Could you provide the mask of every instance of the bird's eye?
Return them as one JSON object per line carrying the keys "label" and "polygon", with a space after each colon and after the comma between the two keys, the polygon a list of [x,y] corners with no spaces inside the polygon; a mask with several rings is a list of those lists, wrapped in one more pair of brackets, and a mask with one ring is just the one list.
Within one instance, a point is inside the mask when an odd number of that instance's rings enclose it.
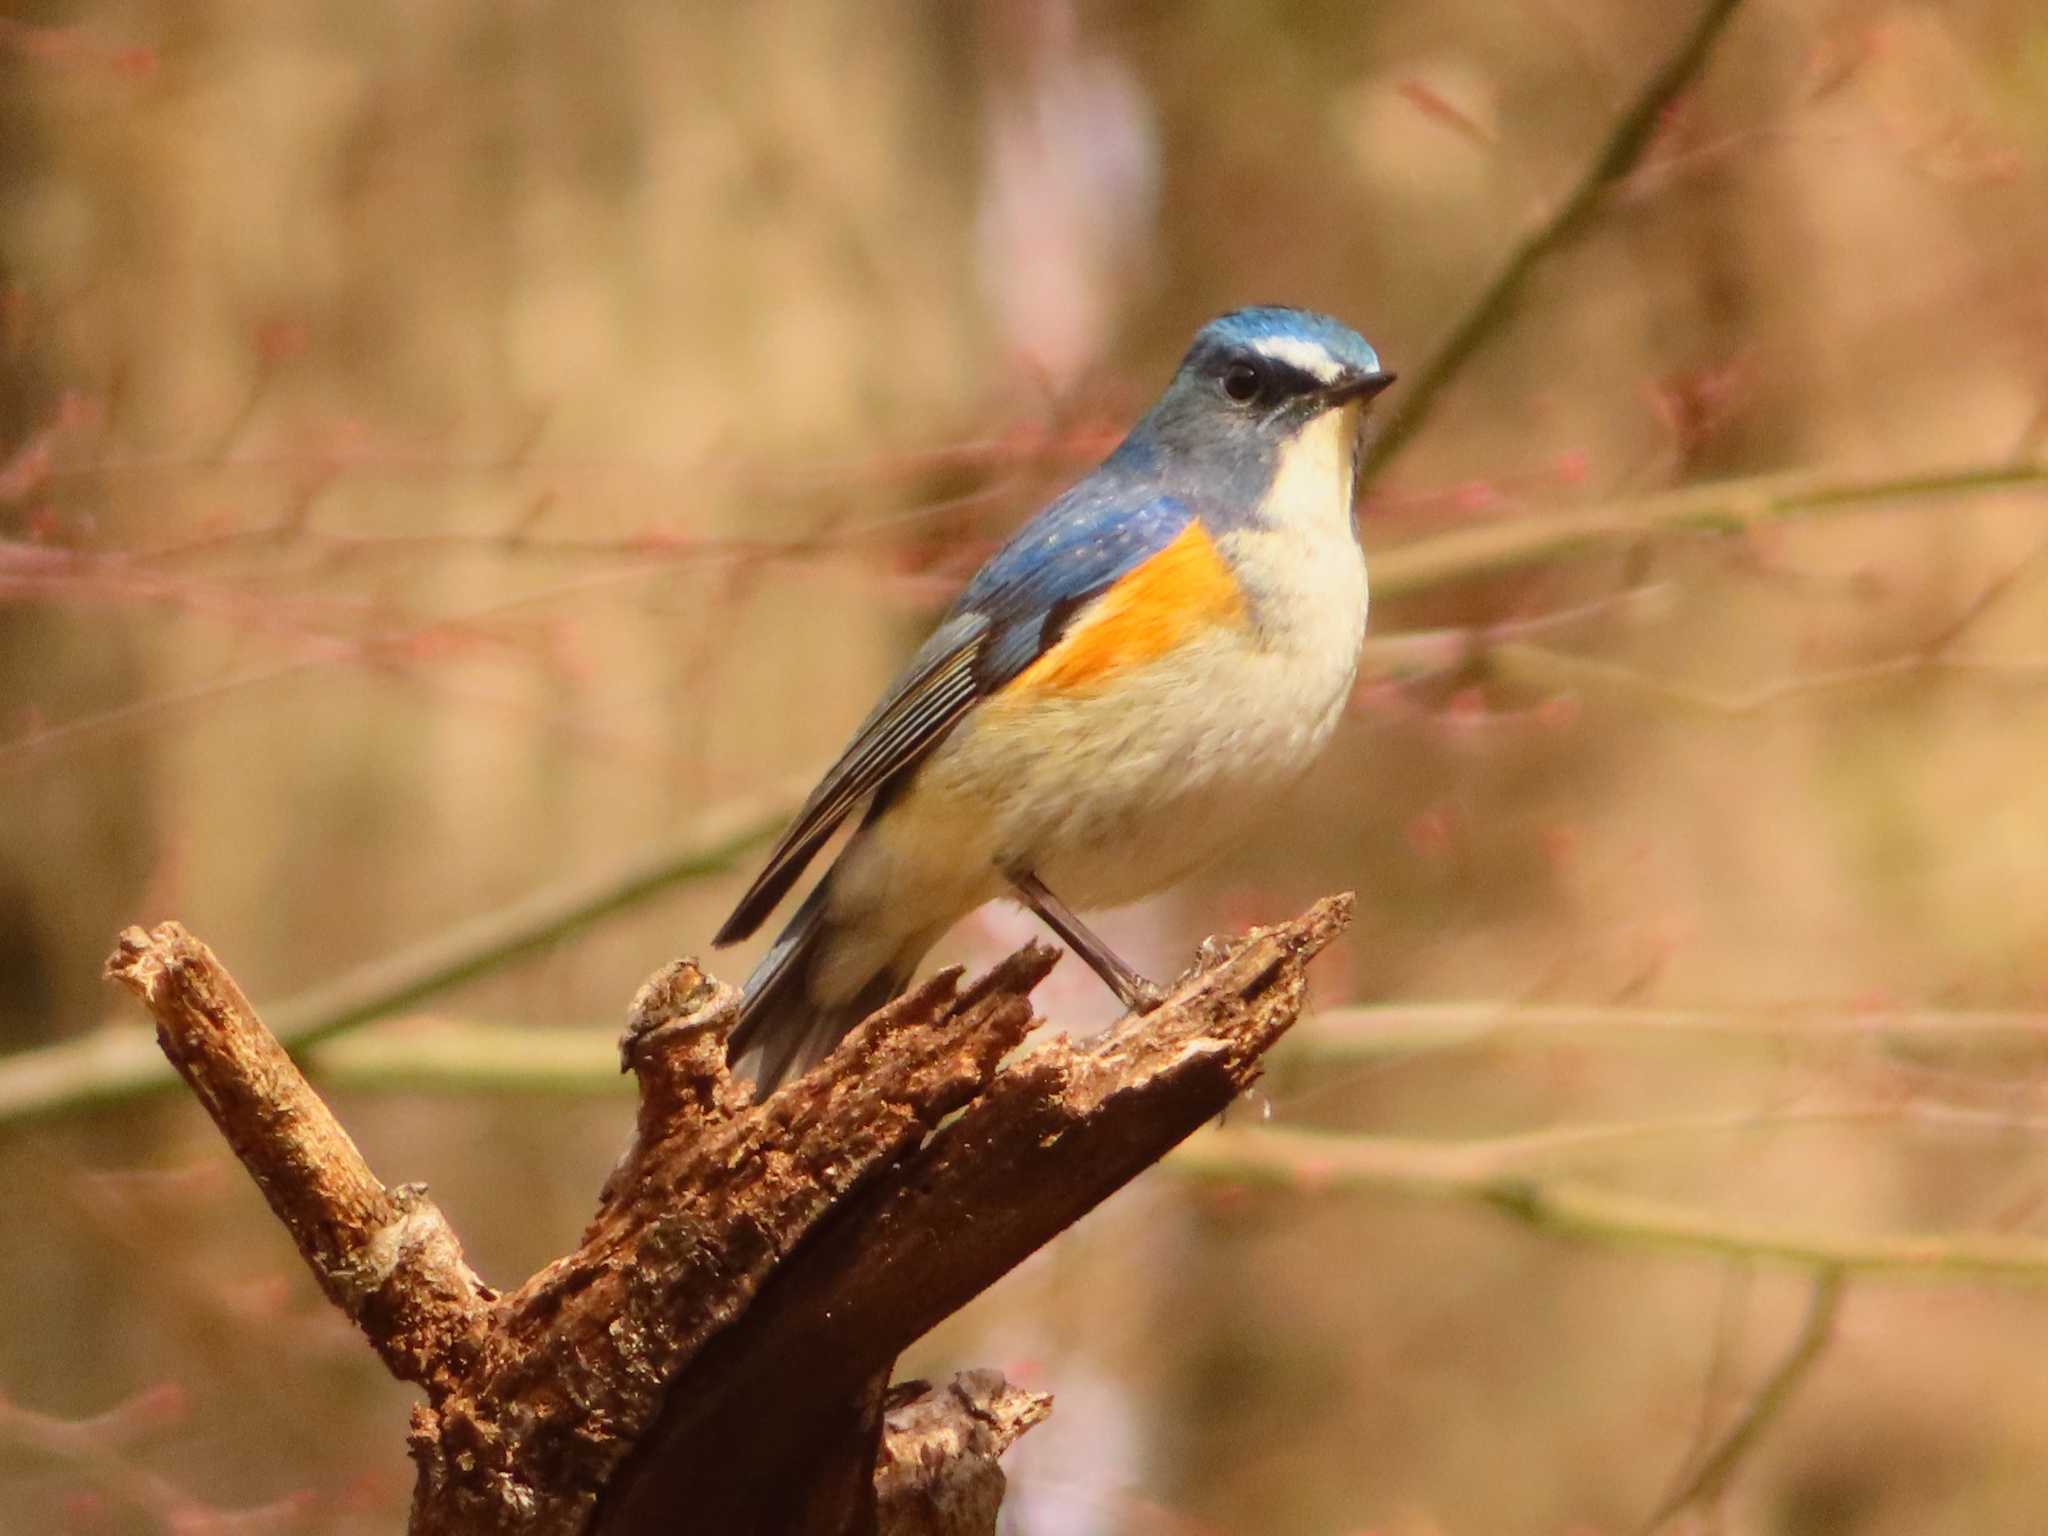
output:
{"label": "bird's eye", "polygon": [[1222,390],[1229,399],[1241,404],[1250,402],[1258,396],[1264,382],[1259,370],[1250,363],[1238,362],[1230,365],[1223,374],[1220,382]]}

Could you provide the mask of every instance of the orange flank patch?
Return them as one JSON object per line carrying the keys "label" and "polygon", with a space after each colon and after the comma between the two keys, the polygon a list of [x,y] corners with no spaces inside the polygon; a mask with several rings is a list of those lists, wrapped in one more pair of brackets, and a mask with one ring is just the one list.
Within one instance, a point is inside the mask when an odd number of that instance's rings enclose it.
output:
{"label": "orange flank patch", "polygon": [[1193,520],[1170,544],[1120,579],[1080,615],[1063,637],[1004,691],[1006,696],[1088,692],[1171,652],[1218,625],[1241,626],[1246,616],[1242,589],[1201,522]]}

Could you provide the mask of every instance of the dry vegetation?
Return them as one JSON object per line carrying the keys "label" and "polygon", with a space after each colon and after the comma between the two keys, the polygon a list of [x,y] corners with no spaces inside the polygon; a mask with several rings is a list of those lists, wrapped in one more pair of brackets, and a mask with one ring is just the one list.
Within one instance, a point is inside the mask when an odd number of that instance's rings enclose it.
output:
{"label": "dry vegetation", "polygon": [[[983,549],[1113,438],[1207,313],[1255,299],[1311,303],[1360,324],[1405,380],[1364,513],[1378,601],[1356,708],[1322,768],[1212,880],[1106,924],[1158,973],[1177,970],[1194,938],[1356,887],[1358,922],[1315,969],[1318,1001],[1256,1100],[926,1339],[906,1370],[996,1364],[1058,1405],[1009,1460],[1015,1536],[1633,1533],[1649,1524],[1790,1536],[2038,1532],[2048,1511],[2048,773],[2048,16],[2023,0],[1425,5],[914,4],[233,6],[17,5],[0,18],[0,1049],[0,1528],[89,1532],[387,1531],[411,1485],[391,1435],[407,1400],[339,1324],[97,967],[120,927],[174,915],[216,946],[384,1172],[430,1183],[484,1277],[507,1287],[573,1243],[631,1118],[612,1056],[621,998],[662,960],[701,947],[755,845]],[[1077,1028],[1113,1011],[1080,967],[1061,966],[1037,1002]],[[1727,27],[1629,134],[1632,110],[1704,16]],[[1000,911],[963,927],[944,959],[989,960],[1030,932]]]}

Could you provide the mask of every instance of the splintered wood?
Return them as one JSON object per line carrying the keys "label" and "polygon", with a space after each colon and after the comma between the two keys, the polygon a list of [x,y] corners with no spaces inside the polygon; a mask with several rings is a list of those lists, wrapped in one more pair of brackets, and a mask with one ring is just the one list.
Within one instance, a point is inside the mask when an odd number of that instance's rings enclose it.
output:
{"label": "splintered wood", "polygon": [[386,1187],[209,950],[175,924],[126,931],[107,969],[155,1015],[160,1042],[290,1232],[326,1295],[355,1320],[393,1373],[426,1389],[409,1437],[418,1472],[411,1527],[416,1536],[535,1536],[675,1532],[992,1536],[1002,1491],[1001,1450],[1050,1410],[1050,1401],[977,1371],[942,1388],[883,1390],[897,1354],[1228,1105],[1259,1074],[1262,1057],[1301,1013],[1307,961],[1349,922],[1350,898],[1334,897],[1289,923],[1209,945],[1162,1006],[1082,1045],[1054,1038],[1004,1064],[1036,1023],[1028,996],[1058,955],[1034,943],[963,987],[959,970],[946,970],[865,1020],[819,1067],[758,1103],[724,1063],[736,996],[686,960],[664,967],[635,998],[621,1055],[641,1086],[636,1130],[577,1249],[502,1296],[474,1276],[449,1225],[418,1186]]}

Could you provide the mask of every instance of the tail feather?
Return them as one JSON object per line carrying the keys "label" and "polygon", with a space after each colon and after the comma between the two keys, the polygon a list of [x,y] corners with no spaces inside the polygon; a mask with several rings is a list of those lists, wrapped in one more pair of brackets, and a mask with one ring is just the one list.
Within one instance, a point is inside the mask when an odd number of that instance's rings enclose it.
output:
{"label": "tail feather", "polygon": [[824,882],[812,891],[750,976],[742,992],[739,1017],[728,1042],[728,1057],[736,1074],[754,1080],[757,1102],[822,1060],[854,1026],[901,991],[905,980],[891,968],[879,973],[844,1002],[822,1006],[813,999],[809,976],[835,931],[826,911]]}

